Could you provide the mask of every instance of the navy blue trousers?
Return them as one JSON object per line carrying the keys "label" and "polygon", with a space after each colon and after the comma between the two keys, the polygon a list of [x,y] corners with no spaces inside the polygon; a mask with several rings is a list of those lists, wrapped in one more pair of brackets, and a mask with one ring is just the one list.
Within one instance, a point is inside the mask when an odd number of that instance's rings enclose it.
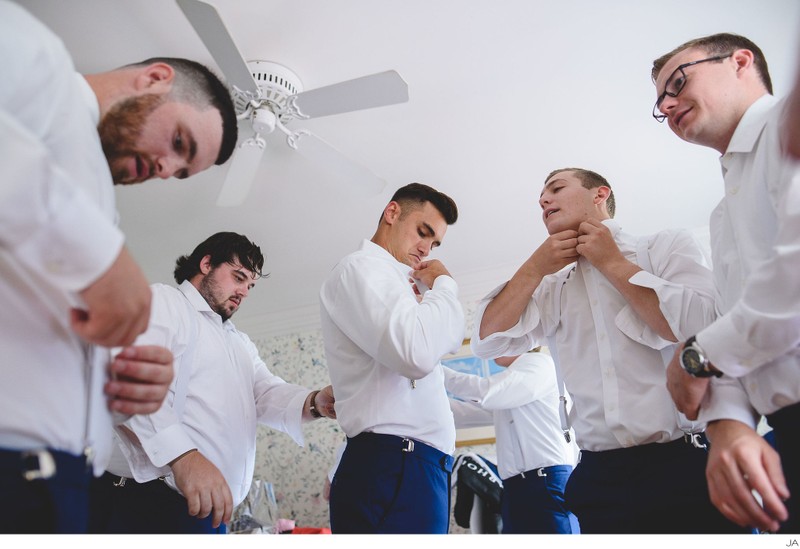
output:
{"label": "navy blue trousers", "polygon": [[453,457],[418,441],[413,441],[413,451],[403,451],[410,447],[407,439],[390,435],[364,433],[349,439],[331,485],[330,500],[330,519],[332,533],[393,533],[446,534],[449,529],[450,505],[450,476],[453,464]]}
{"label": "navy blue trousers", "polygon": [[86,533],[89,512],[89,485],[92,474],[85,457],[50,450],[49,454],[55,463],[55,475],[46,479],[25,480],[23,474],[40,469],[39,459],[14,450],[0,450],[0,533]]}
{"label": "navy blue trousers", "polygon": [[573,468],[566,465],[561,465],[532,470],[503,480],[503,493],[501,502],[502,534],[580,534],[577,518],[564,507],[564,490]]}
{"label": "navy blue trousers", "polygon": [[89,532],[111,534],[224,534],[226,529],[224,524],[217,528],[212,528],[213,514],[202,519],[189,515],[186,499],[160,480],[156,480],[140,484],[131,479],[126,479],[124,486],[115,486],[121,477],[106,473],[101,477],[93,480],[91,488]]}
{"label": "navy blue trousers", "polygon": [[705,474],[707,452],[680,439],[669,443],[651,444],[599,452],[582,451],[580,461],[570,477],[565,494],[567,507],[577,516],[582,534],[613,533],[655,534],[750,533],[749,529],[742,528],[727,520],[710,502]]}
{"label": "navy blue trousers", "polygon": [[795,404],[767,416],[767,421],[773,430],[775,446],[781,458],[784,475],[791,494],[790,499],[784,502],[789,512],[789,520],[782,524],[779,533],[800,533],[800,404]]}

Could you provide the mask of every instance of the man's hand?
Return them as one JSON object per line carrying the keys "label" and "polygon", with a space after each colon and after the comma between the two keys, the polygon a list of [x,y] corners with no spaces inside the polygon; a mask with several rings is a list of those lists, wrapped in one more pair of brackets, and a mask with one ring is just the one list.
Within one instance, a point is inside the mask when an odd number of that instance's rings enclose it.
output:
{"label": "man's hand", "polygon": [[151,291],[143,273],[124,246],[119,255],[110,268],[88,287],[79,293],[89,310],[71,309],[71,324],[73,331],[87,342],[107,347],[124,346],[132,344],[136,337],[147,329],[150,313]]}
{"label": "man's hand", "polygon": [[317,410],[325,417],[332,419],[336,419],[335,402],[332,386],[328,385],[319,391],[315,399]]}
{"label": "man's hand", "polygon": [[682,367],[679,360],[683,345],[679,345],[667,369],[667,388],[678,410],[684,414],[690,420],[697,420],[701,403],[709,388],[710,378],[698,378],[690,375]]}
{"label": "man's hand", "polygon": [[576,247],[577,252],[599,270],[605,273],[607,266],[617,263],[628,262],[619,249],[609,229],[599,221],[591,219],[581,223],[578,230],[578,243]]}
{"label": "man's hand", "polygon": [[439,259],[421,262],[412,273],[413,278],[421,280],[428,288],[432,288],[437,277],[443,275],[452,276]]}
{"label": "man's hand", "polygon": [[[763,531],[778,531],[781,521],[787,520],[788,513],[783,501],[790,496],[784,477],[779,456],[766,441],[747,425],[734,420],[720,420],[710,423],[707,430],[710,442],[710,447],[706,473],[711,501],[728,519],[742,526],[756,527]],[[763,509],[750,491],[754,490],[762,497]]]}
{"label": "man's hand", "polygon": [[198,451],[193,451],[183,455],[170,464],[172,468],[176,484],[187,500],[188,514],[202,519],[208,517],[213,511],[213,527],[217,528],[222,523],[229,524],[233,510],[232,496],[228,485],[219,469]]}
{"label": "man's hand", "polygon": [[550,235],[534,252],[523,267],[528,266],[535,270],[539,280],[545,276],[556,272],[579,258],[577,250],[578,240],[578,232],[570,229]]}
{"label": "man's hand", "polygon": [[160,408],[167,393],[174,376],[173,355],[168,349],[158,346],[132,346],[124,349],[114,358],[109,366],[111,378],[105,385],[105,392],[109,399],[109,409],[125,415],[154,413]]}

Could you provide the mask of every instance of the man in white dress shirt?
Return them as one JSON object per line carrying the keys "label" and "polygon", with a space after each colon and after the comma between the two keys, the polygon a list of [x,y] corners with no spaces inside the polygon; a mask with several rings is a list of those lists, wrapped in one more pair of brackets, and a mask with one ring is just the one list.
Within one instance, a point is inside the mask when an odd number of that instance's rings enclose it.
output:
{"label": "man in white dress shirt", "polygon": [[444,386],[441,357],[458,349],[464,338],[464,316],[456,283],[440,260],[424,261],[433,248],[441,244],[448,226],[457,220],[457,205],[447,196],[429,186],[413,183],[399,189],[382,212],[375,235],[336,265],[321,288],[321,323],[327,362],[336,398],[337,417],[347,437],[346,448],[332,482],[330,497],[331,528],[334,533],[447,533],[449,525],[449,476],[452,471],[455,429]]}
{"label": "man in white dress shirt", "polygon": [[492,424],[495,428],[498,472],[503,482],[501,505],[502,534],[580,534],[577,518],[564,506],[564,491],[575,461],[575,450],[566,440],[562,432],[559,413],[559,395],[554,364],[552,358],[536,349],[518,356],[496,358],[495,363],[507,369],[486,378],[445,368],[445,388],[460,400],[450,399],[457,429]]}
{"label": "man in white dress shirt", "polygon": [[[785,155],[792,142],[784,139],[797,131],[798,119],[792,119],[792,102],[773,98],[771,81],[763,52],[748,38],[724,33],[691,40],[653,62],[652,76],[659,96],[652,114],[660,121],[667,120],[671,130],[685,141],[713,148],[720,153],[725,195],[711,215],[710,228],[714,275],[720,297],[721,316],[707,328],[688,332],[668,369],[670,390],[680,410],[707,423],[711,446],[707,476],[713,503],[733,521],[765,530],[800,533],[800,371],[800,168]],[[754,430],[761,414],[773,429],[777,452]],[[753,489],[761,495],[761,504],[752,493]]]}
{"label": "man in white dress shirt", "polygon": [[706,326],[714,317],[714,287],[700,248],[687,231],[665,231],[639,238],[626,234],[612,218],[615,208],[612,191],[606,179],[591,170],[571,168],[556,170],[547,177],[539,201],[549,236],[506,284],[493,291],[479,304],[472,343],[473,352],[486,358],[518,354],[546,342],[574,403],[570,415],[582,457],[567,483],[566,505],[578,518],[582,533],[716,533],[739,531],[711,505],[703,478],[707,454],[698,442],[703,425],[693,425],[678,414],[666,388],[664,350],[670,354],[675,341]]}
{"label": "man in white dress shirt", "polygon": [[127,346],[147,327],[151,296],[147,281],[127,250],[117,225],[113,183],[136,183],[152,177],[185,177],[227,160],[236,141],[235,111],[225,86],[203,66],[197,68],[206,74],[198,79],[186,75],[178,60],[163,60],[85,76],[78,74],[62,42],[20,5],[0,0],[0,55],[3,77],[0,86],[0,162],[4,172],[0,193],[0,297],[5,307],[0,322],[0,346],[3,350],[2,383],[0,387],[0,532],[85,532],[91,471],[101,473],[111,448],[112,419],[109,410],[126,414],[158,410],[172,378],[172,355],[166,350],[153,347],[125,349],[114,362],[91,359],[108,352],[104,347]]}
{"label": "man in white dress shirt", "polygon": [[190,255],[179,258],[174,271],[177,288],[161,284],[153,284],[153,309],[148,329],[135,344],[164,346],[175,355],[175,379],[164,405],[156,413],[133,417],[117,428],[119,445],[106,474],[94,482],[90,531],[100,533],[224,533],[234,507],[245,499],[252,481],[256,450],[256,427],[260,423],[288,433],[299,445],[303,443],[302,423],[322,416],[335,417],[331,387],[316,391],[288,383],[271,373],[248,336],[236,329],[231,319],[260,277],[264,259],[259,247],[242,235],[221,231],[198,245]]}

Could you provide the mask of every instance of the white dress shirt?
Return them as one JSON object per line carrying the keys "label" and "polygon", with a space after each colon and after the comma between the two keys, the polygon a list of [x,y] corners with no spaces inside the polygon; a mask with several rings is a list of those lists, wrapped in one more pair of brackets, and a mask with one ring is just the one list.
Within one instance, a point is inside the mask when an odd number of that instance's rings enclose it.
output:
{"label": "white dress shirt", "polygon": [[[175,356],[175,377],[164,404],[156,414],[133,416],[117,431],[119,444],[129,464],[126,469],[116,458],[108,468],[111,473],[146,482],[165,475],[169,485],[177,490],[168,462],[195,447],[220,470],[230,487],[235,505],[244,500],[251,485],[256,451],[257,422],[287,433],[299,444],[303,444],[302,421],[303,406],[310,390],[287,382],[269,372],[249,337],[236,329],[230,320],[223,322],[189,281],[185,281],[177,288],[154,283],[152,312],[148,330],[136,340],[136,345],[159,345],[169,348]],[[176,402],[180,384],[188,379],[184,402]],[[125,428],[135,432],[138,440],[126,434]],[[175,413],[182,408],[182,414]]]}
{"label": "white dress shirt", "polygon": [[117,227],[112,178],[98,137],[99,105],[85,79],[76,73],[71,59],[60,39],[16,4],[0,0],[0,69],[0,163],[3,173],[0,189],[0,302],[4,303],[0,323],[0,344],[3,353],[2,382],[0,386],[0,447],[11,449],[52,448],[80,455],[89,444],[96,450],[95,471],[101,472],[111,446],[111,418],[102,389],[106,377],[105,362],[93,370],[87,357],[89,350],[69,327],[69,308],[81,304],[78,293],[105,272],[120,252],[124,237]]}
{"label": "white dress shirt", "polygon": [[[800,401],[800,168],[783,157],[780,146],[780,122],[786,103],[766,94],[750,107],[738,125],[725,154],[720,160],[724,177],[725,196],[712,213],[710,223],[712,252],[715,280],[720,292],[721,318],[696,335],[698,342],[716,368],[727,374],[723,378],[713,380],[711,402],[705,405],[703,413],[707,420],[725,417],[740,419],[748,399],[759,413],[768,414]],[[728,377],[740,378],[741,387],[725,382]]]}
{"label": "white dress shirt", "polygon": [[558,410],[559,400],[554,364],[552,358],[542,352],[524,353],[504,370],[485,378],[445,368],[445,386],[451,393],[466,402],[450,400],[457,428],[468,427],[475,416],[470,408],[476,407],[491,414],[495,428],[498,472],[504,480],[529,470],[557,465],[574,465],[575,452],[562,435]]}
{"label": "white dress shirt", "polygon": [[[520,354],[538,345],[556,345],[553,355],[557,360],[574,405],[569,415],[581,450],[601,451],[655,442],[668,442],[683,436],[682,428],[696,430],[702,426],[693,425],[678,413],[666,388],[665,365],[661,350],[670,355],[675,345],[660,337],[638,317],[629,304],[605,277],[583,257],[563,272],[546,276],[532,296],[518,323],[506,331],[493,334],[481,341],[479,334],[481,320],[488,304],[504,285],[491,292],[479,305],[472,343],[474,354],[487,358]],[[659,298],[660,308],[676,337],[681,341],[710,323],[714,317],[714,285],[701,248],[687,231],[663,231],[645,239],[652,272],[643,269],[629,279],[632,284],[653,289]],[[615,220],[605,220],[604,224],[610,229],[619,248],[628,260],[636,263],[638,239],[622,232]],[[574,267],[563,286],[558,304],[557,283]]]}
{"label": "white dress shirt", "polygon": [[336,400],[337,419],[349,438],[366,431],[413,438],[449,454],[454,450],[455,429],[444,386],[441,357],[459,349],[463,341],[465,320],[462,307],[457,296],[457,284],[451,277],[443,275],[436,278],[433,288],[424,293],[419,303],[409,282],[410,267],[399,262],[386,250],[366,239],[359,250],[349,255],[337,264],[321,288],[321,325],[327,362]]}

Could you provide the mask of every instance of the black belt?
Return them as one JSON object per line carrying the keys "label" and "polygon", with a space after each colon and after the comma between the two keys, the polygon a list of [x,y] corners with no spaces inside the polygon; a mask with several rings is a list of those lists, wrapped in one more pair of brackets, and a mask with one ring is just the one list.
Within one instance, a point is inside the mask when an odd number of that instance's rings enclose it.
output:
{"label": "black belt", "polygon": [[392,435],[368,432],[364,432],[356,436],[347,440],[347,444],[355,448],[362,445],[377,446],[388,448],[413,455],[440,466],[448,472],[452,472],[454,460],[452,456],[424,443],[407,437],[403,437]]}
{"label": "black belt", "polygon": [[708,444],[704,432],[690,435],[686,435],[682,438],[663,443],[652,443],[641,445],[595,452],[591,451],[581,450],[580,462],[586,464],[595,463],[600,465],[619,466],[636,466],[644,460],[669,460],[670,456],[685,452],[690,448],[704,449],[703,444]]}
{"label": "black belt", "polygon": [[526,471],[513,476],[505,480],[510,480],[519,477],[523,479],[527,478],[529,476],[547,477],[548,473],[552,472],[556,470],[572,469],[572,467],[568,465],[557,465],[551,466],[537,468]]}
{"label": "black belt", "polygon": [[30,481],[41,479],[50,479],[57,474],[64,478],[86,475],[90,470],[86,456],[82,455],[78,456],[61,451],[46,449],[29,450],[25,451],[0,449],[0,471],[17,471],[23,479]]}

